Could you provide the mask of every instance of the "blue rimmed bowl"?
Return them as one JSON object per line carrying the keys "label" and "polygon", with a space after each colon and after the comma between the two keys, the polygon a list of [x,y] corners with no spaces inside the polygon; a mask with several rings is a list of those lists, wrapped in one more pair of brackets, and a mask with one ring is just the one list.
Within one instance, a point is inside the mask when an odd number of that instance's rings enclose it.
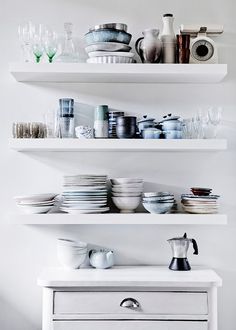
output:
{"label": "blue rimmed bowl", "polygon": [[113,29],[102,29],[98,30],[95,30],[91,31],[86,34],[85,35],[85,40],[87,44],[87,45],[91,45],[95,43],[102,42],[114,42],[126,44],[128,45],[130,43],[132,36],[132,35],[124,31],[121,31]]}

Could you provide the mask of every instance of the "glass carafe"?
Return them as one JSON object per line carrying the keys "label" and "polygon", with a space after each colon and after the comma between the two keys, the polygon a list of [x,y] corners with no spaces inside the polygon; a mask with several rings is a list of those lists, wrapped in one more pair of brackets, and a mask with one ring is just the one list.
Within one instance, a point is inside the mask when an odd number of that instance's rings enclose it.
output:
{"label": "glass carafe", "polygon": [[65,37],[64,42],[62,46],[62,51],[60,55],[58,56],[57,61],[62,62],[78,62],[78,54],[76,50],[75,44],[74,44],[72,36],[72,32],[73,24],[71,23],[64,23]]}

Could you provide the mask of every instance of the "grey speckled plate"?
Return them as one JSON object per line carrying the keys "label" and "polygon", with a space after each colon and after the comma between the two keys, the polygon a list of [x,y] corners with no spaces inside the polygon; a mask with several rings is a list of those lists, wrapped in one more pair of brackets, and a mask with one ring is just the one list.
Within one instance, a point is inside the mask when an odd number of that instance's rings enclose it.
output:
{"label": "grey speckled plate", "polygon": [[123,43],[109,42],[97,42],[99,43],[92,44],[86,47],[85,49],[87,53],[98,51],[102,51],[115,52],[117,51],[128,52],[133,48]]}

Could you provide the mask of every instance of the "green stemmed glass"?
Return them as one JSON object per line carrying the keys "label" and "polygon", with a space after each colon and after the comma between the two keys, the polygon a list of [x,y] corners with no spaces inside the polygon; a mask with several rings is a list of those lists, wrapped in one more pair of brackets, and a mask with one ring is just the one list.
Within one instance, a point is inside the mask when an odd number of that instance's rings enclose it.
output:
{"label": "green stemmed glass", "polygon": [[45,39],[44,45],[45,51],[48,57],[49,63],[52,63],[55,55],[56,55],[58,48],[57,36],[55,32],[51,32],[53,33],[48,33]]}
{"label": "green stemmed glass", "polygon": [[44,50],[43,46],[39,44],[35,44],[32,46],[33,54],[34,54],[36,63],[39,63],[43,54]]}

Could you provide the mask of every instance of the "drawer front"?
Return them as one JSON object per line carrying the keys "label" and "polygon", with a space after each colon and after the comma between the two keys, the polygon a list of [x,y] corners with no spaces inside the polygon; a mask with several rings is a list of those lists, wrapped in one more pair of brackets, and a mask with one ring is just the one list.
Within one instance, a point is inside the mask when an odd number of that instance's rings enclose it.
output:
{"label": "drawer front", "polygon": [[[71,291],[73,292],[54,292],[54,314],[134,314],[148,314],[187,315],[208,315],[207,292],[77,292]],[[120,304],[127,298],[135,299],[140,304],[138,308],[121,307]]]}
{"label": "drawer front", "polygon": [[177,321],[54,321],[53,324],[53,330],[112,330],[171,330],[208,330],[208,322],[199,322]]}

